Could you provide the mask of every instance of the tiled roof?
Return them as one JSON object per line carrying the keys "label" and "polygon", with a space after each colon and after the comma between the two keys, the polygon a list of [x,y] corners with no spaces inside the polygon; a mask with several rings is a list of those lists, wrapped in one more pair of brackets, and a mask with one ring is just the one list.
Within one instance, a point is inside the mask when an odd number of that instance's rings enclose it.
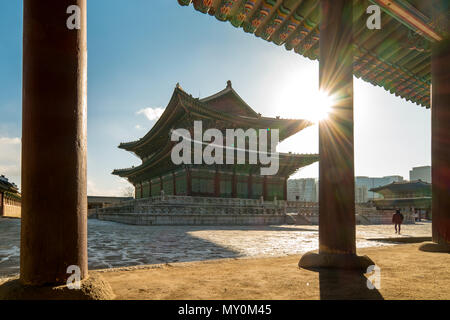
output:
{"label": "tiled roof", "polygon": [[[431,75],[430,50],[432,42],[439,38],[436,23],[430,19],[430,6],[416,0],[398,0],[394,1],[380,0],[354,0],[353,20],[355,33],[354,52],[354,75],[374,85],[382,87],[388,91],[407,100],[428,108],[430,107],[430,91]],[[234,26],[265,40],[284,47],[312,60],[317,60],[319,55],[320,21],[320,0],[178,0],[179,4],[186,6],[192,4],[197,11],[213,16],[220,21],[227,21]],[[368,16],[366,12],[368,5],[379,4],[382,10],[381,29],[370,30],[365,26]]]}
{"label": "tiled roof", "polygon": [[[264,117],[258,114],[240,98],[228,82],[227,88],[209,97],[202,99],[195,98],[188,94],[178,85],[175,87],[174,92],[170,101],[164,112],[149,132],[139,140],[120,144],[119,148],[134,152],[140,157],[148,154],[150,149],[157,149],[167,142],[170,130],[177,121],[183,121],[182,113],[194,113],[206,118],[223,121],[230,124],[230,129],[235,127],[244,128],[252,128],[256,129],[275,128],[280,129],[280,141],[296,133],[313,124],[312,122],[300,119],[288,119]],[[149,148],[152,142],[160,139],[159,145],[154,144]]]}

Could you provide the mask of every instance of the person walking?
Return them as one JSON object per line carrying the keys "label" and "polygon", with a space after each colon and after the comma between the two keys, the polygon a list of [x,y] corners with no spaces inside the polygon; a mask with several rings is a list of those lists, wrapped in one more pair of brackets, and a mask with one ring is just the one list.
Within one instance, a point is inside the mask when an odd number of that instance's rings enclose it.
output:
{"label": "person walking", "polygon": [[401,214],[399,209],[397,209],[395,213],[394,213],[392,218],[392,222],[395,226],[395,232],[399,234],[400,234],[401,229],[401,225],[404,219],[404,216]]}

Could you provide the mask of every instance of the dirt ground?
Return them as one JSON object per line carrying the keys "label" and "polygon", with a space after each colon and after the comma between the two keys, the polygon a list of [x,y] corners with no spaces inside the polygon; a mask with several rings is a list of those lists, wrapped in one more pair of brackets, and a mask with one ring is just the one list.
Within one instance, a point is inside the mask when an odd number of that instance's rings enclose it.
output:
{"label": "dirt ground", "polygon": [[363,248],[358,250],[358,255],[368,255],[380,268],[380,288],[371,290],[367,286],[367,278],[371,274],[325,270],[318,272],[298,268],[299,255],[269,258],[223,259],[210,261],[168,264],[97,271],[109,282],[118,299],[269,299],[450,299],[450,255],[446,253],[426,252],[419,250],[420,244],[402,244],[386,247]]}

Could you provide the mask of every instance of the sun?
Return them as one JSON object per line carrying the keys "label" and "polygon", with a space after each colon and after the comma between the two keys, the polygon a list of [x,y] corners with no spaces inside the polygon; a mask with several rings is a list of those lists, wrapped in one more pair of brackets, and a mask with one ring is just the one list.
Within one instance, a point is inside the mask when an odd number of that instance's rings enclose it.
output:
{"label": "sun", "polygon": [[307,80],[300,80],[297,74],[290,75],[288,72],[287,78],[284,82],[279,84],[274,90],[277,94],[275,95],[273,104],[279,106],[277,112],[282,112],[282,116],[286,118],[307,120],[317,125],[321,121],[327,119],[333,107],[336,103],[336,99],[325,90],[320,90],[317,84],[318,81]]}
{"label": "sun", "polygon": [[312,100],[311,98],[311,103],[308,107],[308,117],[310,121],[317,123],[328,118],[330,112],[334,102],[332,98],[326,93],[320,90]]}

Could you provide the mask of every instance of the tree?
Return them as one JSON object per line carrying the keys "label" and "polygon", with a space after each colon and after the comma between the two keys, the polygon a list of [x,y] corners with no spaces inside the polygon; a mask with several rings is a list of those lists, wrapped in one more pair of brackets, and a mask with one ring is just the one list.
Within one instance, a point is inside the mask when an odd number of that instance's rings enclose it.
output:
{"label": "tree", "polygon": [[125,187],[122,193],[123,196],[126,197],[133,197],[133,199],[135,195],[135,191],[133,186],[129,186]]}

